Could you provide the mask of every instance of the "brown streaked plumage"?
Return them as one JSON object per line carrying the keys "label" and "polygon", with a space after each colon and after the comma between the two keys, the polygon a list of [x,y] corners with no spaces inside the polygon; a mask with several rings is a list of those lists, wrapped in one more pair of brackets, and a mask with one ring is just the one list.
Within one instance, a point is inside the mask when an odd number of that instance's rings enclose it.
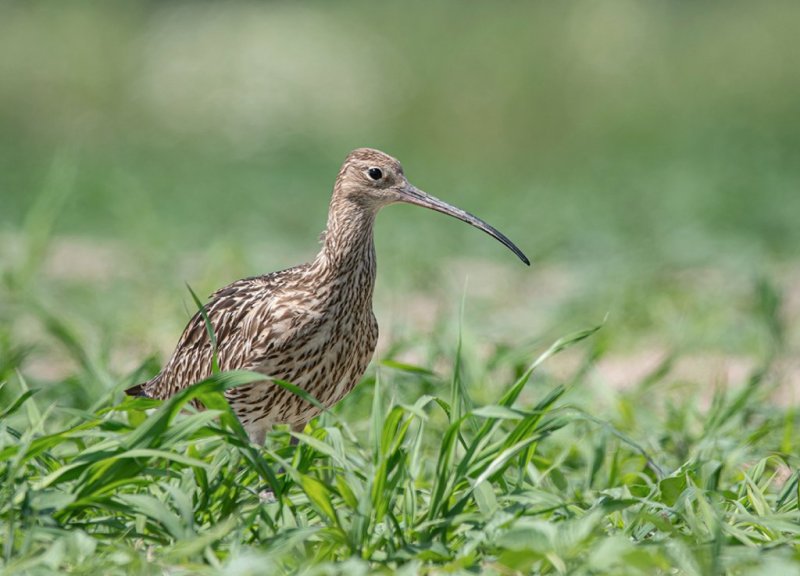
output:
{"label": "brown streaked plumage", "polygon": [[[507,246],[527,265],[528,259],[509,239],[484,222],[413,187],[405,177],[400,162],[377,150],[362,148],[349,153],[335,182],[321,249],[313,262],[269,274],[237,281],[215,292],[204,307],[217,340],[218,359],[221,370],[252,370],[266,375],[264,381],[231,389],[225,394],[253,441],[263,443],[266,431],[279,422],[300,430],[318,413],[318,409],[275,383],[269,379],[289,381],[309,392],[327,407],[336,403],[358,383],[372,356],[378,338],[378,326],[371,307],[376,268],[373,229],[376,213],[385,205],[402,202],[419,205],[448,214],[480,228]],[[128,394],[140,394],[163,399],[210,375],[213,352],[203,317],[198,311],[188,323],[170,360],[152,380],[129,389]]]}

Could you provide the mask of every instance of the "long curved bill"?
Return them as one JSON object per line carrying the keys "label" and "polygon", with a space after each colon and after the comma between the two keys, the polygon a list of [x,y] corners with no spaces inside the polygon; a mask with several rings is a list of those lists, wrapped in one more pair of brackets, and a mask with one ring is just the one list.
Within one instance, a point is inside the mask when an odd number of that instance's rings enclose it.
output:
{"label": "long curved bill", "polygon": [[403,190],[403,200],[408,203],[431,209],[451,216],[469,224],[485,232],[503,244],[513,252],[525,265],[530,265],[530,261],[518,247],[509,239],[503,234],[484,221],[469,213],[445,202],[424,192],[409,184]]}

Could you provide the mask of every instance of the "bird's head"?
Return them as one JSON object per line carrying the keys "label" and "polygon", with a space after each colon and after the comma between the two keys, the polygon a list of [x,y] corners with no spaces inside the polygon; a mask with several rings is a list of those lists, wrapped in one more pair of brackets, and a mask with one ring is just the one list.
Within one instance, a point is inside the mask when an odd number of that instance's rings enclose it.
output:
{"label": "bird's head", "polygon": [[347,157],[339,173],[334,190],[335,197],[349,200],[361,208],[375,212],[384,206],[395,203],[408,203],[431,209],[446,214],[463,221],[485,232],[499,241],[511,250],[526,264],[530,264],[528,259],[517,246],[504,235],[487,223],[471,214],[434,197],[413,186],[407,179],[398,160],[378,150],[367,148],[360,148],[351,152]]}

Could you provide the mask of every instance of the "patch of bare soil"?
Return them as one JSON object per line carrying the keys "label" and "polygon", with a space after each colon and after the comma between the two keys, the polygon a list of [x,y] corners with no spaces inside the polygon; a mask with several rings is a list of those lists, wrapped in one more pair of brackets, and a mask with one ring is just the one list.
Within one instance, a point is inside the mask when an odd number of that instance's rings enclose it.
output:
{"label": "patch of bare soil", "polygon": [[115,278],[132,276],[134,270],[130,265],[130,261],[122,245],[108,240],[98,241],[97,239],[80,237],[58,237],[49,247],[43,268],[46,277],[58,281],[83,282],[103,282]]}

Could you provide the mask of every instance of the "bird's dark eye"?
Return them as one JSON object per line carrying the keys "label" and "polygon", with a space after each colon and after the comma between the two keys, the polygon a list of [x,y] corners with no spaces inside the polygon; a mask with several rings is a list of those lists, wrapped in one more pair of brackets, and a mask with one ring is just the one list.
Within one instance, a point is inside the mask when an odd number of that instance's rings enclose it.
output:
{"label": "bird's dark eye", "polygon": [[380,180],[383,176],[382,170],[376,167],[372,167],[374,168],[369,168],[368,173],[369,177],[374,180]]}

